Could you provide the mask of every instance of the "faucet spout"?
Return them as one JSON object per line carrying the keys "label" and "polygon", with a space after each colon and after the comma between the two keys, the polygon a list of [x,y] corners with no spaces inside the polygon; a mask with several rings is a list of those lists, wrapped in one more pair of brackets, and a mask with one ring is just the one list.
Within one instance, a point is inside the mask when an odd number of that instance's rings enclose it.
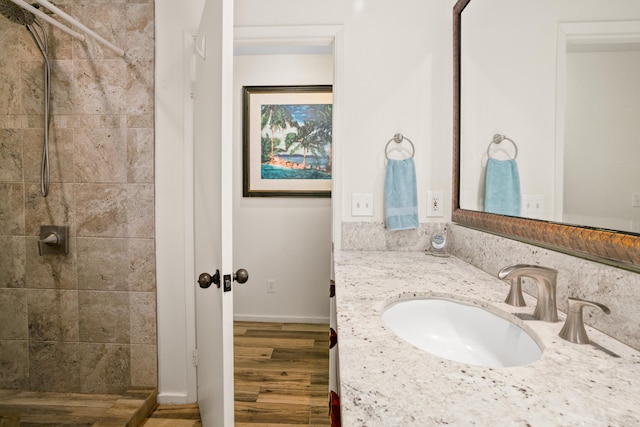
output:
{"label": "faucet spout", "polygon": [[556,300],[557,274],[557,270],[551,268],[534,265],[522,264],[517,264],[503,268],[498,274],[498,277],[503,280],[524,277],[532,278],[538,284],[538,289],[537,304],[533,314],[536,319],[548,322],[557,322],[558,318]]}

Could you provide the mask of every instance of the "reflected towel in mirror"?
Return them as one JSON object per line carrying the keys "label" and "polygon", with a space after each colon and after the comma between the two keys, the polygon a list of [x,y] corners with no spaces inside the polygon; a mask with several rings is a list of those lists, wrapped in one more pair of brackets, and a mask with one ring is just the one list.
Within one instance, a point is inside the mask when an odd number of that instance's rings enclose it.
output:
{"label": "reflected towel in mirror", "polygon": [[418,228],[419,224],[417,200],[417,186],[416,181],[415,166],[413,158],[401,160],[391,159],[387,161],[384,193],[385,215],[385,220],[386,228],[390,230],[405,230]]}
{"label": "reflected towel in mirror", "polygon": [[508,160],[501,160],[489,158],[487,163],[485,185],[485,212],[499,214],[514,216],[520,216],[521,200],[519,175],[517,163],[514,159]]}

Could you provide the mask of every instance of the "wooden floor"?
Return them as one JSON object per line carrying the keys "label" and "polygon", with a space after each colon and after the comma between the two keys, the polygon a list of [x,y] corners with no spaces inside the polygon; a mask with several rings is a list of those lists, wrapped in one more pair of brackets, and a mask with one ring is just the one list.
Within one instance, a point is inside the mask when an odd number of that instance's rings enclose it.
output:
{"label": "wooden floor", "polygon": [[199,408],[197,404],[192,404],[188,405],[158,405],[153,412],[141,425],[144,427],[201,427]]}
{"label": "wooden floor", "polygon": [[234,330],[235,372],[235,427],[284,426],[329,426],[328,408],[329,330],[328,325],[291,324],[273,323],[235,322]]}
{"label": "wooden floor", "polygon": [[[329,426],[328,407],[328,384],[329,350],[328,325],[291,324],[255,322],[234,322],[235,406],[235,427],[266,427]],[[197,427],[201,425],[197,405],[159,405],[142,426],[147,427]]]}
{"label": "wooden floor", "polygon": [[157,390],[152,389],[132,389],[121,395],[107,394],[92,394],[18,391],[12,390],[0,390],[0,427],[50,427],[54,426],[77,427],[119,427],[127,425],[140,425],[146,415],[150,413],[156,403]]}
{"label": "wooden floor", "polygon": [[[327,393],[328,389],[328,325],[235,322],[234,330],[235,342],[235,427],[266,427],[329,426]],[[86,395],[70,393],[43,393],[0,390],[0,427],[33,427],[56,426],[79,427],[117,427],[128,426],[161,427],[201,427],[198,405],[155,405],[156,390],[131,390],[123,395]],[[149,418],[142,418],[154,408]]]}

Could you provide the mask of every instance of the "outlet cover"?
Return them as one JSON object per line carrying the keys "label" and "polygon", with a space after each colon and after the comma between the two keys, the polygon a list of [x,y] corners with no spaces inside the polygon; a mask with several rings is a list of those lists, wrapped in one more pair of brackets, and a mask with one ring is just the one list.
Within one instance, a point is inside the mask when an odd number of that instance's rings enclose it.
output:
{"label": "outlet cover", "polygon": [[427,198],[427,217],[443,217],[443,191],[428,191]]}
{"label": "outlet cover", "polygon": [[267,293],[274,293],[276,292],[275,285],[275,279],[268,279],[267,282]]}
{"label": "outlet cover", "polygon": [[632,193],[632,207],[640,207],[640,193]]}
{"label": "outlet cover", "polygon": [[373,194],[352,194],[352,205],[351,212],[352,216],[373,216],[374,212],[373,209]]}

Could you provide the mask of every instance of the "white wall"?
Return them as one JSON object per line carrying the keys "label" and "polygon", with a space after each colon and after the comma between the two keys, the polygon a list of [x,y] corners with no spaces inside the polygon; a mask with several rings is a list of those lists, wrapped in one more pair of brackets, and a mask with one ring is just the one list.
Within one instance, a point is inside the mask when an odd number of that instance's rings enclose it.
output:
{"label": "white wall", "polygon": [[163,403],[186,403],[195,399],[194,369],[189,354],[194,343],[195,332],[193,328],[193,300],[189,300],[187,290],[194,282],[186,281],[186,276],[193,274],[193,262],[184,258],[187,250],[184,209],[185,191],[184,166],[185,158],[183,133],[184,129],[184,48],[185,30],[196,31],[205,0],[188,0],[177,2],[170,0],[155,0],[156,48],[155,131],[156,181],[156,254],[158,343],[158,373],[159,401]]}
{"label": "white wall", "polygon": [[[556,37],[557,17],[546,8],[540,7],[538,2],[523,2],[507,4],[505,0],[485,2],[472,1],[463,13],[462,50],[464,58],[461,70],[462,93],[461,124],[461,208],[484,211],[484,170],[487,158],[487,148],[494,134],[504,134],[517,144],[521,191],[523,195],[545,195],[544,206],[549,218],[553,212],[554,170],[556,51]],[[513,153],[509,143],[505,142],[509,154]],[[506,12],[511,19],[502,19]]]}
{"label": "white wall", "polygon": [[463,149],[461,159],[461,207],[474,210],[483,210],[484,199],[484,170],[487,147],[494,133],[505,134],[517,143],[521,190],[523,195],[544,195],[543,219],[560,220],[561,206],[556,206],[556,173],[562,173],[562,162],[556,167],[556,133],[564,123],[556,123],[556,107],[558,100],[556,94],[558,25],[563,22],[623,21],[639,15],[640,3],[621,0],[585,2],[581,0],[516,2],[509,0],[476,1],[471,2],[463,13],[462,50],[464,57],[462,64],[462,109],[461,138]]}
{"label": "white wall", "polygon": [[[342,25],[344,29],[341,62],[344,78],[339,95],[342,108],[339,119],[340,145],[337,151],[336,165],[342,165],[335,175],[342,177],[337,184],[341,198],[332,202],[340,209],[339,221],[362,221],[350,216],[350,197],[352,193],[374,193],[375,214],[369,221],[382,222],[382,194],[384,170],[384,145],[397,132],[403,133],[415,143],[421,221],[426,222],[426,190],[443,190],[445,197],[445,220],[450,218],[452,135],[452,8],[455,1],[429,0],[406,0],[398,2],[328,0],[315,2],[295,0],[237,0],[235,6],[235,26],[324,25]],[[185,277],[189,264],[184,255],[188,245],[184,234],[183,104],[183,30],[196,28],[203,0],[174,1],[156,0],[156,56],[157,78],[156,99],[156,175],[159,373],[160,400],[164,402],[190,401],[195,398],[188,340],[192,333],[185,289],[193,284]],[[327,210],[326,201],[316,200],[304,205],[294,201],[285,202],[287,207],[306,213],[311,209],[318,218]],[[239,202],[240,212],[236,222],[246,220],[244,209],[264,208],[254,200]],[[319,298],[327,302],[326,288],[323,284],[320,294],[293,295],[302,301]],[[247,259],[249,272],[255,261]],[[237,257],[244,257],[243,251],[237,250]],[[257,296],[264,299],[264,294],[259,289]],[[266,285],[255,280],[263,289]]]}
{"label": "white wall", "polygon": [[[246,268],[250,274],[249,282],[234,287],[234,315],[237,320],[253,320],[312,322],[328,322],[329,313],[328,296],[328,286],[330,275],[331,231],[331,200],[327,198],[298,198],[242,197],[242,86],[329,84],[333,83],[333,56],[329,54],[319,55],[302,54],[292,55],[270,55],[234,56],[234,262],[237,267]],[[266,284],[269,279],[275,280],[276,293],[267,293]]]}
{"label": "white wall", "polygon": [[[452,154],[451,141],[452,115],[451,104],[452,71],[451,34],[453,1],[422,0],[408,0],[401,3],[335,0],[318,2],[287,0],[238,0],[236,4],[236,26],[337,24],[344,26],[344,55],[339,60],[344,73],[343,89],[339,95],[343,110],[340,114],[341,124],[341,144],[339,151],[343,177],[339,183],[341,199],[333,202],[340,209],[342,221],[383,221],[384,146],[398,131],[411,139],[416,147],[416,163],[418,183],[420,220],[426,222],[426,191],[431,190],[444,190],[446,211],[444,219],[450,216],[451,172]],[[370,193],[374,195],[374,217],[351,217],[350,206],[351,193]]]}
{"label": "white wall", "polygon": [[[640,208],[631,206],[632,194],[640,191],[640,176],[638,164],[640,157],[640,145],[637,140],[640,130],[640,51],[576,52],[567,54],[567,108],[565,142],[565,152],[574,154],[565,156],[564,204],[563,221],[576,224],[586,224],[610,229],[640,232]],[[601,184],[615,181],[615,186]]]}

